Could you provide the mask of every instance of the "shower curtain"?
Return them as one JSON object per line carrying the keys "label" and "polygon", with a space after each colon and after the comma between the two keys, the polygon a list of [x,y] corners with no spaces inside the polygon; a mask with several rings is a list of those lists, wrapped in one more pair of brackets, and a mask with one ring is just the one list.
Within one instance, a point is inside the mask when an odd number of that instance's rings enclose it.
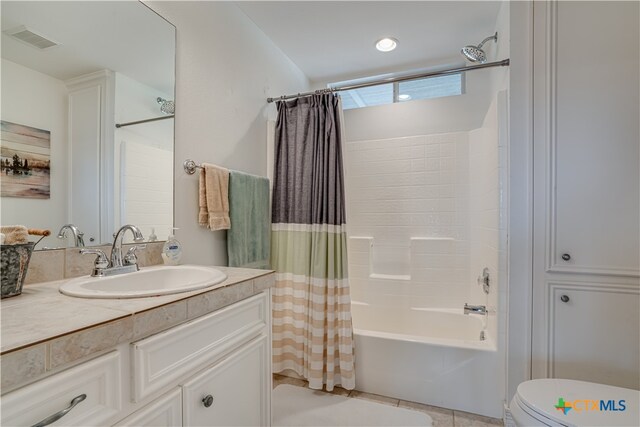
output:
{"label": "shower curtain", "polygon": [[331,93],[278,102],[278,115],[276,127],[274,181],[272,212],[272,268],[276,270],[276,282],[273,299],[273,353],[274,373],[290,369],[308,380],[310,388],[331,390],[338,384],[347,389],[353,389],[355,385],[353,345],[347,266],[343,170],[341,144],[341,130],[339,98]]}

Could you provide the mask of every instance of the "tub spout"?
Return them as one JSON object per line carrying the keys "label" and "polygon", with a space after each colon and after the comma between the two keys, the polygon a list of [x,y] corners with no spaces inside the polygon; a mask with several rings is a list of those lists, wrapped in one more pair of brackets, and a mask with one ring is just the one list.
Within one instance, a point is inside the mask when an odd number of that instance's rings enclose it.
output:
{"label": "tub spout", "polygon": [[471,314],[475,314],[486,315],[487,313],[486,306],[482,305],[470,305],[467,303],[465,303],[464,308],[464,314],[466,315]]}

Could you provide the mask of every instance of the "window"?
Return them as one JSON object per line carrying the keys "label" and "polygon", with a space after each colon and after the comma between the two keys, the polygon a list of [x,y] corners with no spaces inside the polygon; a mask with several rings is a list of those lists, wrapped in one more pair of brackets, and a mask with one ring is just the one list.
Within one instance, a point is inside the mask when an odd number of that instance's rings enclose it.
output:
{"label": "window", "polygon": [[[343,110],[402,102],[421,99],[426,99],[458,95],[463,94],[463,78],[462,74],[452,74],[454,75],[440,76],[400,82],[383,84],[374,86],[339,92],[342,98]],[[330,87],[338,88],[341,86],[347,86],[346,82],[331,84]]]}

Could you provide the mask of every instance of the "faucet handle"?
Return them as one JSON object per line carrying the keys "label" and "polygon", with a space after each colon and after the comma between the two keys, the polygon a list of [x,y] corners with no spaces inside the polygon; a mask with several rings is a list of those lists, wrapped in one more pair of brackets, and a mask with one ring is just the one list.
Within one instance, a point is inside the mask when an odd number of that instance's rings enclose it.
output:
{"label": "faucet handle", "polygon": [[145,249],[147,245],[145,244],[143,245],[135,245],[129,248],[124,258],[124,265],[135,265],[137,264],[137,260],[136,251],[138,250]]}
{"label": "faucet handle", "polygon": [[81,255],[90,254],[97,255],[94,265],[95,269],[106,269],[109,265],[109,261],[104,251],[97,249],[81,249],[80,252]]}

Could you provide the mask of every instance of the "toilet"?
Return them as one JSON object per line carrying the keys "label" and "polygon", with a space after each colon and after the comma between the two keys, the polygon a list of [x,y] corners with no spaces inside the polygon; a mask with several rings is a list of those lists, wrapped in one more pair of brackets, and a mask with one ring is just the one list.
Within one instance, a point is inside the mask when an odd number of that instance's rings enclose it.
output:
{"label": "toilet", "polygon": [[524,382],[518,386],[517,391],[510,404],[509,410],[516,426],[520,427],[527,426],[640,426],[640,392],[635,390],[581,381],[562,379],[537,379]]}

